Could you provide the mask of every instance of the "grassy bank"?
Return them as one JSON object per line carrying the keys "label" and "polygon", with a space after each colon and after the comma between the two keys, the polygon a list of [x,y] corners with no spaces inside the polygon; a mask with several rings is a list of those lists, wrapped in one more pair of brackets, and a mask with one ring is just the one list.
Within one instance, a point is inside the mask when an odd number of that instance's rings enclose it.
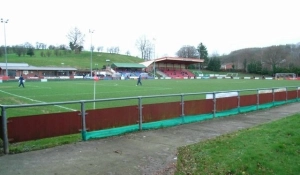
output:
{"label": "grassy bank", "polygon": [[299,174],[300,170],[300,113],[274,122],[262,125],[230,134],[221,136],[214,139],[179,148],[179,153],[178,158],[176,175],[191,174],[224,174],[249,175],[254,174],[258,175],[277,174],[285,174],[294,175]]}

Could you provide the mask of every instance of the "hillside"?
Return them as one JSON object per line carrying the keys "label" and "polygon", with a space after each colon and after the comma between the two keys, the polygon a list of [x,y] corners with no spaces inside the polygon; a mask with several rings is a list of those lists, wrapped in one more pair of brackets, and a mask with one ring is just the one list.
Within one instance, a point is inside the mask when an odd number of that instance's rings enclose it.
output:
{"label": "hillside", "polygon": [[[7,55],[7,63],[27,63],[33,66],[44,66],[67,67],[71,67],[79,69],[90,69],[91,65],[91,53],[87,51],[83,51],[81,54],[76,54],[72,52],[66,51],[59,51],[58,56],[54,56],[54,51],[49,57],[47,56],[41,57],[41,53],[46,51],[44,50],[35,50],[35,55],[31,57],[27,55],[23,56],[19,56],[13,53]],[[93,52],[92,59],[92,64],[93,68],[97,68],[101,69],[105,65],[110,64],[115,62],[122,63],[139,63],[145,61],[140,58],[131,56],[117,54],[113,54],[100,52]],[[5,56],[0,57],[0,62],[5,62]]]}
{"label": "hillside", "polygon": [[263,67],[267,67],[271,65],[271,64],[275,64],[278,67],[283,67],[281,68],[288,67],[292,64],[295,66],[300,66],[299,62],[300,56],[300,46],[296,44],[291,44],[293,45],[286,44],[288,45],[282,45],[274,46],[259,48],[247,48],[234,51],[227,55],[224,55],[220,56],[220,57],[222,64],[225,64],[230,63],[234,64],[236,69],[245,69],[245,64],[248,64],[253,61],[257,61],[262,63]]}

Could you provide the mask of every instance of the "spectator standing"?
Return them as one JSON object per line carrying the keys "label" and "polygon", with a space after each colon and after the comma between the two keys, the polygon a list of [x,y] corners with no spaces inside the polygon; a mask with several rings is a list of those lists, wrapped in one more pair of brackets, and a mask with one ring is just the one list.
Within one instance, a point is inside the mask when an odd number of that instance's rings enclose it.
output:
{"label": "spectator standing", "polygon": [[23,83],[24,79],[22,75],[19,77],[19,87],[22,85],[24,89],[24,81]]}
{"label": "spectator standing", "polygon": [[141,80],[141,73],[138,78],[137,85],[135,86],[142,85]]}

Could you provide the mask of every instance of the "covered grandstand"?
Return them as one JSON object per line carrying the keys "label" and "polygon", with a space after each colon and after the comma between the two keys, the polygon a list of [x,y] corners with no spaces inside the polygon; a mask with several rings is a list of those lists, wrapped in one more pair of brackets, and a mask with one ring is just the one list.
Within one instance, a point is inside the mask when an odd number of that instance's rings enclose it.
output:
{"label": "covered grandstand", "polygon": [[188,66],[192,64],[200,64],[204,62],[204,60],[202,59],[189,58],[171,57],[161,57],[163,58],[158,58],[153,60],[140,63],[141,64],[142,64],[146,67],[145,70],[147,72],[154,72],[159,75],[163,77],[169,77],[173,79],[178,79],[194,77],[196,75],[188,70]]}
{"label": "covered grandstand", "polygon": [[114,78],[127,79],[135,79],[140,75],[142,75],[142,78],[146,79],[150,79],[154,77],[153,76],[149,76],[148,73],[144,70],[146,70],[146,66],[142,64],[138,63],[113,63],[111,66],[112,70],[110,71],[114,72],[113,76]]}
{"label": "covered grandstand", "polygon": [[163,58],[159,58],[152,60],[139,63],[113,63],[111,66],[112,70],[110,71],[115,72],[114,74],[119,76],[120,77],[124,77],[124,79],[137,78],[141,73],[143,78],[148,78],[150,79],[158,76],[161,77],[165,77],[173,79],[180,79],[193,77],[196,75],[188,70],[188,66],[192,64],[200,64],[204,62],[204,60],[202,59],[189,58],[171,57],[161,57]]}

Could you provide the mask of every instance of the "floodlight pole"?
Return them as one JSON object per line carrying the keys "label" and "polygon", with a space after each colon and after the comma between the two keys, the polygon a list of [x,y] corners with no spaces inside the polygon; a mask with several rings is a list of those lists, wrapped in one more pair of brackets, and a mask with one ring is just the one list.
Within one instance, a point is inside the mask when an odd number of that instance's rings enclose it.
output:
{"label": "floodlight pole", "polygon": [[90,77],[92,77],[92,55],[93,51],[92,44],[92,35],[94,31],[95,30],[89,30],[89,32],[91,35],[91,47],[90,45],[91,52],[90,65]]}
{"label": "floodlight pole", "polygon": [[199,66],[199,73],[200,75],[201,67],[201,50],[199,46],[199,61],[200,59]]}
{"label": "floodlight pole", "polygon": [[154,38],[153,37],[154,45],[153,43],[153,48],[154,58],[153,56],[154,60],[154,80],[156,76],[156,71],[155,58],[156,58],[155,53],[155,43],[156,39]]}
{"label": "floodlight pole", "polygon": [[4,49],[5,55],[6,69],[6,76],[8,76],[7,60],[7,56],[6,41],[6,35],[5,24],[8,23],[8,19],[5,19],[1,18],[1,23],[3,23],[4,27]]}

